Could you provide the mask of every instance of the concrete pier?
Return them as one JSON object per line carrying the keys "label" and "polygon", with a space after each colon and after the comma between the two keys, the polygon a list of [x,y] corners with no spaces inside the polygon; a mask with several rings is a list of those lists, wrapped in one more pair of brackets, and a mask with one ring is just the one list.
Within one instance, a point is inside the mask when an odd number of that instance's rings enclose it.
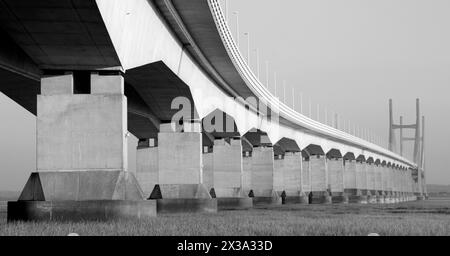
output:
{"label": "concrete pier", "polygon": [[[9,220],[72,220],[80,220],[105,219],[107,215],[116,218],[144,218],[156,215],[156,204],[144,201],[144,195],[134,175],[128,172],[127,153],[127,100],[124,94],[124,78],[119,74],[105,76],[94,73],[84,73],[79,77],[70,72],[65,74],[45,77],[41,79],[41,94],[37,99],[37,172],[31,175],[17,203],[11,201],[8,216]],[[47,205],[51,205],[50,214],[44,213]],[[137,202],[125,208],[129,200]],[[98,204],[92,204],[92,202],[97,200]]]}
{"label": "concrete pier", "polygon": [[349,201],[348,196],[344,192],[344,162],[341,153],[337,150],[332,150],[327,153],[328,180],[329,186],[331,190],[332,202],[335,203],[348,203]]}
{"label": "concrete pier", "polygon": [[[275,184],[280,183],[276,189],[280,193],[281,191],[284,196],[283,203],[288,204],[307,204],[309,201],[307,196],[302,189],[302,153],[297,143],[293,140],[286,138],[282,138],[274,145],[275,163]],[[280,182],[276,181],[280,178]]]}
{"label": "concrete pier", "polygon": [[310,156],[309,160],[311,175],[311,196],[310,196],[312,204],[328,204],[332,203],[332,200],[329,189],[328,184],[327,163],[325,154],[321,148],[315,145],[311,145],[306,148],[306,150]]}
{"label": "concrete pier", "polygon": [[251,157],[251,173],[250,180],[251,182],[249,196],[253,198],[253,205],[259,205],[272,204],[276,205],[282,203],[282,199],[275,189],[275,173],[274,150],[272,143],[266,133],[257,129],[252,129],[244,135],[242,139],[245,144],[249,143],[251,147],[243,144],[243,151],[247,152],[248,148],[252,148]]}
{"label": "concrete pier", "polygon": [[248,196],[251,190],[251,177],[252,163],[252,159],[250,153],[252,152],[245,151],[247,152],[243,152],[243,178],[242,176],[243,182],[242,181],[243,186],[243,190],[244,194]]}
{"label": "concrete pier", "polygon": [[390,181],[390,185],[392,197],[392,202],[395,203],[399,203],[400,201],[398,195],[398,190],[397,192],[398,187],[397,186],[397,182],[398,182],[396,173],[395,166],[390,164],[389,167]]}
{"label": "concrete pier", "polygon": [[173,123],[164,123],[160,125],[160,130],[158,134],[158,175],[159,179],[149,199],[157,200],[158,212],[163,213],[190,212],[217,212],[217,201],[211,197],[210,192],[203,183],[203,174],[202,137],[200,123],[185,121],[180,132]]}
{"label": "concrete pier", "polygon": [[203,165],[202,179],[203,183],[206,188],[210,193],[210,194],[215,193],[214,188],[214,183],[213,156],[212,149],[208,149],[210,148],[204,145],[202,157]]}
{"label": "concrete pier", "polygon": [[223,139],[214,141],[213,155],[214,188],[217,197],[242,197],[242,175],[243,171],[242,152],[242,147],[240,139],[233,139],[228,142]]}
{"label": "concrete pier", "polygon": [[305,195],[305,196],[307,199],[307,203],[311,203],[309,199],[310,198],[311,188],[311,176],[309,156],[303,151],[301,152],[302,158],[302,181],[301,179],[302,190]]}
{"label": "concrete pier", "polygon": [[377,203],[377,199],[379,195],[376,189],[375,190],[376,183],[376,179],[375,168],[373,158],[369,158],[366,162],[366,171],[367,177],[366,175],[367,183],[367,192],[369,203]]}
{"label": "concrete pier", "polygon": [[377,203],[382,204],[386,203],[385,202],[385,194],[383,188],[383,168],[382,168],[379,160],[378,159],[375,163],[374,169],[375,171],[375,189],[377,192]]}
{"label": "concrete pier", "polygon": [[275,189],[274,184],[274,158],[273,147],[253,147],[252,163],[251,176],[251,180],[253,195],[253,202],[255,205],[264,204],[281,204],[281,198]]}
{"label": "concrete pier", "polygon": [[277,150],[277,145],[274,145],[274,171],[273,175],[274,189],[277,193],[277,194],[282,196],[283,203],[284,203],[286,195],[283,175],[284,177],[284,171],[286,162],[284,160],[284,151],[283,153],[279,152],[275,152],[279,150]]}
{"label": "concrete pier", "polygon": [[139,183],[146,197],[149,197],[155,186],[158,182],[159,178],[158,169],[158,150],[155,137],[150,139],[143,139],[139,140],[137,149],[136,154],[136,176]]}
{"label": "concrete pier", "polygon": [[367,170],[367,165],[366,165],[364,157],[360,156],[356,159],[356,164],[355,162],[356,168],[356,185],[358,190],[361,191],[361,195],[367,200],[362,202],[363,203],[370,203],[372,199],[372,196],[369,189],[368,190]]}
{"label": "concrete pier", "polygon": [[253,207],[252,199],[246,194],[244,192],[242,184],[243,172],[243,167],[242,144],[240,138],[230,138],[228,141],[224,139],[216,139],[214,142],[212,157],[213,166],[213,185],[218,204],[218,210],[233,209],[247,209]]}
{"label": "concrete pier", "polygon": [[344,191],[346,195],[347,195],[349,199],[349,203],[367,203],[367,197],[362,195],[361,190],[357,188],[356,163],[356,159],[353,153],[348,153],[344,156],[343,160],[344,162]]}
{"label": "concrete pier", "polygon": [[283,159],[280,161],[275,161],[282,163],[281,165],[283,184],[283,190],[286,194],[285,203],[290,204],[308,203],[307,197],[304,193],[301,188],[302,180],[302,160],[300,152],[285,152]]}
{"label": "concrete pier", "polygon": [[395,203],[394,202],[394,198],[392,188],[392,179],[390,163],[388,163],[384,162],[383,171],[384,175],[383,182],[385,185],[384,187],[386,196],[385,202],[391,204]]}
{"label": "concrete pier", "polygon": [[243,170],[242,183],[243,193],[248,196],[251,190],[251,181],[252,159],[252,155],[253,147],[251,143],[244,138],[246,137],[242,137],[241,140],[242,148],[243,166]]}

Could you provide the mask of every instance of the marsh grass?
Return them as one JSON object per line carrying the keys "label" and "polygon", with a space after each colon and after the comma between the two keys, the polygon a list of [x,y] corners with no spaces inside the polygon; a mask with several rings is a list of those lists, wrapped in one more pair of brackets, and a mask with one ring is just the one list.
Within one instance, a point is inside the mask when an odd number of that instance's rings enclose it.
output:
{"label": "marsh grass", "polygon": [[142,221],[59,223],[6,223],[6,213],[0,209],[0,235],[39,235],[64,236],[70,233],[76,233],[87,236],[121,235],[128,236],[158,236],[162,235],[167,236],[179,235],[184,236],[232,236],[236,235],[253,236],[293,235],[298,236],[308,235],[313,236],[342,236],[365,236],[370,233],[377,233],[383,236],[416,235],[450,235],[450,201],[440,201],[413,202],[394,205],[337,205],[323,206],[319,205],[266,207],[245,211],[226,211],[215,214],[189,214],[163,215],[153,219]]}

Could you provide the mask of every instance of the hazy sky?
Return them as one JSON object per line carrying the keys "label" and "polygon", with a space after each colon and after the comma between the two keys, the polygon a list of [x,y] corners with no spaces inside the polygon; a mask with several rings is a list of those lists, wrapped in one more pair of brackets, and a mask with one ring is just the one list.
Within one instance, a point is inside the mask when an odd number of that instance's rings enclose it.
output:
{"label": "hazy sky", "polygon": [[[265,81],[265,60],[269,60],[271,73],[277,71],[280,85],[283,79],[287,81],[288,88],[296,87],[296,93],[303,92],[305,103],[310,97],[314,107],[318,104],[340,114],[344,119],[368,128],[387,139],[388,129],[388,99],[393,97],[396,119],[401,114],[405,116],[405,123],[414,122],[415,98],[420,97],[422,101],[422,110],[427,119],[426,149],[428,183],[450,184],[450,173],[447,169],[447,160],[450,149],[450,103],[448,99],[450,93],[450,1],[446,0],[307,0],[229,0],[230,26],[235,33],[235,16],[231,11],[239,11],[239,25],[241,33],[250,32],[251,49],[259,48],[262,80]],[[0,94],[0,179],[0,190],[21,190],[31,171],[35,170],[35,117],[19,107],[4,95]],[[240,41],[243,54],[247,54],[247,38],[241,34]],[[136,141],[131,141],[131,162],[135,161],[133,151]],[[252,52],[252,65],[255,66],[255,56]],[[280,95],[282,86],[278,86]],[[291,95],[287,101],[291,104]],[[303,109],[307,111],[306,102]]]}

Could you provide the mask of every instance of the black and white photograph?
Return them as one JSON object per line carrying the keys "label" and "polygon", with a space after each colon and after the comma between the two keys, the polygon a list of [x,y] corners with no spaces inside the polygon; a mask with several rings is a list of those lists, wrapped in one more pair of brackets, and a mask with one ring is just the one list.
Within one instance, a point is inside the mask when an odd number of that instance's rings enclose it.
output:
{"label": "black and white photograph", "polygon": [[[69,240],[81,237],[174,237],[166,248],[167,255],[274,255],[285,240],[294,248],[299,237],[359,237],[450,236],[450,132],[450,0],[4,0],[0,1],[0,237],[64,237]],[[151,247],[163,246],[155,240],[146,244]]]}

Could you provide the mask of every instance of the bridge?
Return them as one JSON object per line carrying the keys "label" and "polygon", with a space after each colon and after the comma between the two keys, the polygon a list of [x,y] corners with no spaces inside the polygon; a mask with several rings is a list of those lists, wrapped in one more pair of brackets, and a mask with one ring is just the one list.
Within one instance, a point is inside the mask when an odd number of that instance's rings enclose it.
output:
{"label": "bridge", "polygon": [[[153,216],[158,212],[213,212],[221,209],[247,208],[260,204],[305,203],[391,203],[422,199],[426,196],[423,165],[420,161],[411,161],[388,149],[302,115],[279,100],[262,84],[243,58],[234,40],[217,0],[86,0],[82,1],[68,0],[0,0],[0,32],[4,39],[0,43],[0,91],[37,116],[37,167],[26,184],[18,202],[10,202],[8,216],[13,219],[65,218],[70,211],[70,218],[109,218],[113,216]],[[138,138],[136,174],[128,171],[127,143],[130,133]],[[40,213],[43,204],[47,210]]]}

